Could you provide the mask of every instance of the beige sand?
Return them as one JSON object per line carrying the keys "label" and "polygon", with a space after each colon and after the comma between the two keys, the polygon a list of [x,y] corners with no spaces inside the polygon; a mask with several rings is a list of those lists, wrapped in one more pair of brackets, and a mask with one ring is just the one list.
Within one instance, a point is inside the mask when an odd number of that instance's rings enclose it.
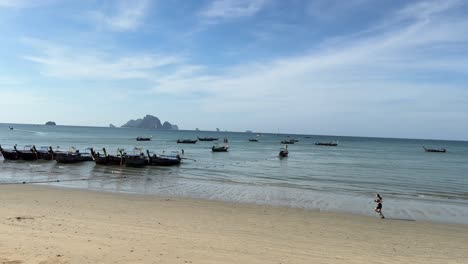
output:
{"label": "beige sand", "polygon": [[389,220],[354,215],[314,212],[297,209],[223,203],[210,201],[152,197],[63,189],[29,185],[14,186],[0,186],[0,263],[220,263],[462,263],[468,263],[468,226]]}

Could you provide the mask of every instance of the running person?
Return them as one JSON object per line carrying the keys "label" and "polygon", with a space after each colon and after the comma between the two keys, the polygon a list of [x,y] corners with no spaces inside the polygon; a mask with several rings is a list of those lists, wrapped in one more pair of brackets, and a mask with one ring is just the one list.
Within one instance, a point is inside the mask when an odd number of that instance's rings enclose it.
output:
{"label": "running person", "polygon": [[377,203],[377,205],[374,210],[376,212],[379,214],[380,218],[385,218],[383,214],[382,213],[382,208],[383,198],[378,194],[376,194],[376,199],[373,201]]}

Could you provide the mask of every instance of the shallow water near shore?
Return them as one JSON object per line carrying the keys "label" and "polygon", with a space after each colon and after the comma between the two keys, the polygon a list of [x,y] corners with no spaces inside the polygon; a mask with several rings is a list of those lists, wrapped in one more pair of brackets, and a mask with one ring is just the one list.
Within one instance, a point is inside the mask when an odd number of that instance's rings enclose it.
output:
{"label": "shallow water near shore", "polygon": [[[38,146],[61,146],[62,150],[73,146],[82,150],[89,147],[100,149],[105,146],[109,153],[114,153],[119,147],[130,151],[136,146],[158,152],[184,149],[186,159],[179,167],[159,167],[129,168],[96,165],[92,162],[66,165],[48,161],[5,161],[0,157],[0,183],[45,182],[50,185],[98,190],[154,195],[210,199],[234,202],[244,202],[373,215],[373,197],[377,191],[384,197],[384,214],[390,218],[447,222],[468,224],[468,142],[424,140],[295,135],[289,135],[300,142],[289,146],[290,157],[283,159],[277,157],[281,140],[287,139],[287,135],[218,132],[166,131],[139,129],[27,125],[11,125],[16,129],[8,130],[9,124],[0,124],[0,144],[5,148],[10,148],[17,143],[20,150],[25,145],[34,144]],[[228,153],[212,153],[210,149],[214,142],[198,142],[194,144],[176,144],[178,138],[194,138],[198,137],[228,137],[230,148]],[[421,146],[448,148],[448,153],[425,153]],[[316,141],[340,141],[337,147],[314,146]],[[153,141],[138,142],[134,139],[139,136],[153,136]],[[249,142],[248,138],[258,138],[260,142]]]}

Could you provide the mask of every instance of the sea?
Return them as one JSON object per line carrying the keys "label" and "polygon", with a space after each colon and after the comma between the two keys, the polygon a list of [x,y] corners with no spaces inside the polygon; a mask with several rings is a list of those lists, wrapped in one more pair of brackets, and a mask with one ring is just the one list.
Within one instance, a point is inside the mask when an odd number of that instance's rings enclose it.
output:
{"label": "sea", "polygon": [[[196,198],[241,203],[292,207],[323,211],[351,213],[378,217],[373,211],[375,194],[379,193],[383,198],[383,212],[386,218],[415,221],[431,221],[449,223],[468,224],[468,141],[458,141],[332,136],[265,133],[248,133],[201,131],[164,131],[153,129],[31,125],[21,124],[0,124],[0,145],[6,150],[17,144],[19,150],[27,145],[60,147],[63,151],[73,147],[84,153],[89,146],[100,151],[104,146],[111,155],[123,147],[129,154],[137,147],[160,153],[184,150],[182,164],[174,167],[153,167],[133,168],[97,165],[92,162],[73,164],[58,164],[54,161],[7,161],[0,157],[0,184],[36,184],[111,192],[129,193],[167,197]],[[218,137],[221,145],[223,137],[229,140],[229,151],[214,153],[210,150],[214,142],[198,142],[194,144],[176,144],[177,139],[195,139],[199,137]],[[281,159],[277,156],[283,145],[281,141],[290,138],[298,139],[297,143],[288,146],[289,157]],[[422,146],[447,149],[448,153],[429,153],[424,151]],[[314,142],[323,142],[338,141],[338,147],[316,146]],[[152,137],[152,141],[136,142],[137,136]],[[259,142],[249,142],[250,138],[256,138]]]}

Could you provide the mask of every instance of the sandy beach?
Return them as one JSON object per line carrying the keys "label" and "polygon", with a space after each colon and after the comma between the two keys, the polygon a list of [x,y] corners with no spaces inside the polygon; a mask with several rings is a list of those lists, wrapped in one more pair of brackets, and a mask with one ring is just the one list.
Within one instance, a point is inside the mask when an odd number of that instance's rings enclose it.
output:
{"label": "sandy beach", "polygon": [[34,185],[0,185],[0,263],[16,264],[25,263],[244,263],[468,263],[468,226],[386,219],[346,214],[329,213],[289,208],[227,203],[212,201],[169,198],[54,188]]}

